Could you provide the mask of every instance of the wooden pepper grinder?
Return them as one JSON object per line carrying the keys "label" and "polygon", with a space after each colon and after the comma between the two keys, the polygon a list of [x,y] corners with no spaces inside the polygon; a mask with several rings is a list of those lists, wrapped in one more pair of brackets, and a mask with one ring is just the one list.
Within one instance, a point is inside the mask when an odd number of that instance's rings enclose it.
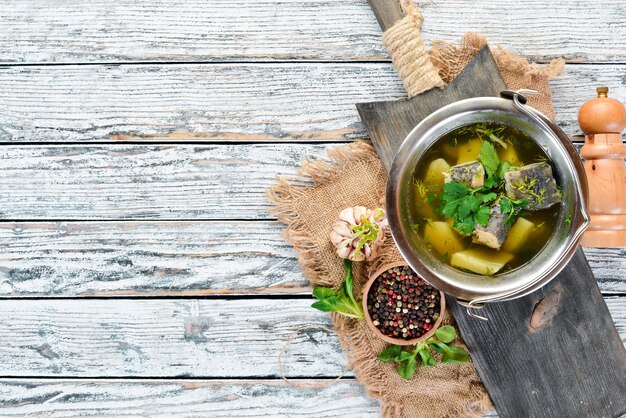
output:
{"label": "wooden pepper grinder", "polygon": [[624,160],[626,156],[626,147],[622,142],[621,133],[626,126],[626,109],[622,103],[617,100],[608,97],[608,87],[597,87],[597,97],[586,102],[581,108],[578,115],[578,122],[580,127],[585,134],[585,144],[581,150],[589,186],[589,211],[591,218],[590,226],[583,236],[581,244],[587,247],[626,247],[626,166]]}

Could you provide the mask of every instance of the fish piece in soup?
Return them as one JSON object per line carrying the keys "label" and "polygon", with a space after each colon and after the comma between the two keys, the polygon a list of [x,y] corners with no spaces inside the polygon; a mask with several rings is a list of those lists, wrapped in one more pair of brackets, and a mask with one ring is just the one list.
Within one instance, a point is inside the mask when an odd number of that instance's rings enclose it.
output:
{"label": "fish piece in soup", "polygon": [[499,249],[505,240],[508,234],[509,228],[506,223],[508,216],[507,214],[503,214],[499,202],[491,206],[489,220],[487,225],[483,226],[477,223],[473,233],[473,242],[479,244],[495,249]]}
{"label": "fish piece in soup", "polygon": [[452,181],[456,181],[472,188],[484,186],[485,172],[483,165],[477,161],[473,161],[471,162],[465,163],[453,166],[448,171],[443,173],[446,184]]}
{"label": "fish piece in soup", "polygon": [[551,207],[561,201],[560,193],[553,175],[551,166],[546,162],[541,162],[524,166],[516,170],[508,171],[505,175],[505,189],[508,197],[515,199],[524,199],[528,201],[527,210],[539,210]]}

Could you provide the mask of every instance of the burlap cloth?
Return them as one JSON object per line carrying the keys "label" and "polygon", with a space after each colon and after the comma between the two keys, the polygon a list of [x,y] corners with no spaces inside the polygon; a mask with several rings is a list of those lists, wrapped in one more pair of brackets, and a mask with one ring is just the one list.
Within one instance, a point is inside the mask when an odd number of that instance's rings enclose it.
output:
{"label": "burlap cloth", "polygon": [[[304,163],[297,178],[283,179],[269,190],[269,199],[276,204],[271,210],[287,227],[284,238],[295,247],[305,276],[312,284],[337,288],[344,278],[341,260],[337,256],[329,238],[332,226],[342,208],[358,205],[373,208],[382,206],[387,175],[371,145],[363,140],[329,151],[329,160],[309,160]],[[332,313],[334,328],[345,351],[352,369],[370,397],[381,400],[381,415],[385,417],[400,417],[427,418],[469,416],[481,416],[492,407],[488,396],[472,363],[458,364],[438,364],[434,367],[419,366],[415,375],[409,382],[398,375],[393,364],[380,362],[377,357],[387,344],[376,337],[363,322]],[[542,68],[496,48],[494,54],[508,86],[513,89],[524,87],[540,91],[540,95],[532,100],[533,105],[548,115],[553,115],[547,78],[558,73],[558,63]],[[468,33],[459,46],[437,41],[433,51],[433,62],[446,82],[452,80],[472,58],[485,40],[477,35]],[[388,233],[383,256],[374,263],[354,263],[355,297],[360,298],[363,285],[371,272],[383,263],[402,260]],[[445,314],[444,323],[455,325],[450,315]],[[456,340],[455,345],[463,345],[462,341]]]}

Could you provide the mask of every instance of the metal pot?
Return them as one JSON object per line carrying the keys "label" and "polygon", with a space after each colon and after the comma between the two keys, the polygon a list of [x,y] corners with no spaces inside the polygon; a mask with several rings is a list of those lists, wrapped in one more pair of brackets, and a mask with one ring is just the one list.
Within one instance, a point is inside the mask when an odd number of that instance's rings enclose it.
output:
{"label": "metal pot", "polygon": [[[397,152],[388,178],[386,204],[390,228],[395,242],[402,255],[412,268],[428,282],[442,291],[455,297],[468,308],[468,314],[485,320],[471,309],[480,308],[484,303],[509,300],[524,296],[545,285],[561,271],[572,257],[579,241],[589,222],[589,216],[586,209],[588,200],[587,182],[582,162],[566,134],[544,115],[525,104],[526,100],[522,94],[535,93],[527,89],[516,92],[504,91],[501,98],[483,97],[462,100],[444,107],[427,117],[411,131]],[[447,133],[459,127],[476,122],[499,122],[513,127],[525,133],[545,149],[552,163],[556,180],[561,187],[563,196],[557,222],[551,237],[540,252],[530,261],[516,269],[493,277],[487,277],[457,270],[442,262],[429,251],[420,237],[414,233],[408,216],[409,202],[408,193],[414,168],[425,153],[435,142]]]}

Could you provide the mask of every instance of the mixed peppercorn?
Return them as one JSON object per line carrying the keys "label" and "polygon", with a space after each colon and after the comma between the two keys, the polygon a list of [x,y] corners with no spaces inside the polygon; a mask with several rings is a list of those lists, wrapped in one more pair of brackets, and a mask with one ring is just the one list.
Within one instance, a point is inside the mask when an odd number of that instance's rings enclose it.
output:
{"label": "mixed peppercorn", "polygon": [[393,267],[381,274],[373,283],[368,294],[367,307],[373,323],[384,335],[394,338],[399,338],[407,340],[418,338],[432,329],[440,314],[440,292],[421,279],[407,266]]}

